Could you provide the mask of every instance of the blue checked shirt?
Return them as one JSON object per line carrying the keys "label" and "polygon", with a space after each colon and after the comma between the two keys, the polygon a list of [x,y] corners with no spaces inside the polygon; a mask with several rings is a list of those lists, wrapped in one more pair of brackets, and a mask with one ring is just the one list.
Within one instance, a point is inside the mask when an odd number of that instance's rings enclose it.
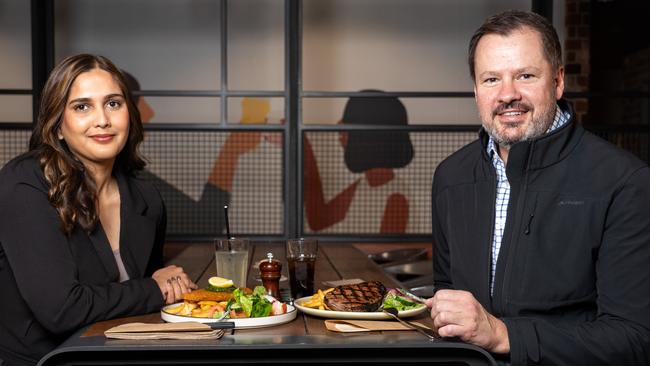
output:
{"label": "blue checked shirt", "polygon": [[[505,228],[508,206],[510,195],[510,185],[506,175],[506,169],[503,161],[498,154],[495,142],[490,135],[487,147],[487,152],[492,158],[492,162],[496,170],[497,179],[495,213],[495,217],[491,255],[491,274],[490,285],[491,295],[493,292],[497,261]],[[565,124],[570,118],[570,114],[563,111],[557,106],[554,121],[546,133],[549,133]]]}

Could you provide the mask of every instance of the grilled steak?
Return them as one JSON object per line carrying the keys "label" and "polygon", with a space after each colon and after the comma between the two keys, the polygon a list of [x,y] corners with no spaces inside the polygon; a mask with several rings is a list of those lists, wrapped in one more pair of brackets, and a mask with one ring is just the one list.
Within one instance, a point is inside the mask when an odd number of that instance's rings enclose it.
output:
{"label": "grilled steak", "polygon": [[335,311],[362,312],[369,312],[377,310],[382,303],[386,290],[385,286],[380,281],[370,281],[357,284],[336,286],[336,288],[325,295],[324,301],[328,308]]}

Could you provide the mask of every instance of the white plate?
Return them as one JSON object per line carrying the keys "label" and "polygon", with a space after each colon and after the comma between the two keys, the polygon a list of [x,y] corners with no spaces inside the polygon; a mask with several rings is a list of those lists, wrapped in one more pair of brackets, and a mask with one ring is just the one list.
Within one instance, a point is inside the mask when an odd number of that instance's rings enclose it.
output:
{"label": "white plate", "polygon": [[[310,308],[300,305],[303,303],[310,300],[311,296],[298,299],[294,302],[295,306],[301,311],[307,314],[319,317],[335,319],[346,319],[369,320],[375,320],[392,319],[390,316],[382,312],[349,312],[325,310]],[[424,306],[412,309],[398,312],[398,316],[401,318],[412,317],[420,314],[427,310],[427,307],[423,305]]]}
{"label": "white plate", "polygon": [[[297,317],[297,311],[295,307],[287,304],[287,311],[285,314],[256,318],[247,318],[225,319],[223,321],[231,321],[235,323],[235,329],[259,328],[272,326],[286,323],[291,321]],[[161,311],[161,318],[167,322],[181,322],[194,321],[204,323],[208,323],[215,322],[215,319],[211,318],[203,318],[179,315],[170,314],[164,311],[165,309],[180,305],[180,303],[165,306]]]}

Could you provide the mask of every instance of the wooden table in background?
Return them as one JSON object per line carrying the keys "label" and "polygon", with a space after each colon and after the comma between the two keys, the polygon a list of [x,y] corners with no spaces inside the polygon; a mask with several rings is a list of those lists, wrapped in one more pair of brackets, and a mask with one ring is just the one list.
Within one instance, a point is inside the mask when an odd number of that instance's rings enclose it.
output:
{"label": "wooden table in background", "polygon": [[[131,322],[161,322],[159,313],[125,318],[96,323],[74,335],[63,344],[42,359],[39,365],[74,365],[82,364],[105,365],[140,365],[235,364],[239,365],[285,363],[317,365],[332,364],[400,364],[496,365],[494,359],[481,348],[460,342],[442,341],[432,342],[417,332],[400,331],[350,333],[339,333],[328,331],[325,327],[323,319],[299,313],[296,319],[286,324],[264,328],[236,330],[218,340],[153,340],[145,341],[109,340],[102,335],[105,330],[116,325]],[[368,259],[366,254],[349,244],[321,243],[315,271],[315,287],[325,289],[324,281],[357,278],[382,281],[387,287],[398,285],[382,272],[379,266]],[[208,278],[216,274],[212,244],[196,243],[178,247],[169,263],[182,266],[199,286],[206,286]],[[248,284],[250,288],[261,284],[257,264],[270,252],[283,263],[282,274],[288,278],[283,244],[261,242],[254,245],[251,251]],[[280,281],[281,293],[288,296],[289,281]],[[427,312],[417,319],[427,321]]]}

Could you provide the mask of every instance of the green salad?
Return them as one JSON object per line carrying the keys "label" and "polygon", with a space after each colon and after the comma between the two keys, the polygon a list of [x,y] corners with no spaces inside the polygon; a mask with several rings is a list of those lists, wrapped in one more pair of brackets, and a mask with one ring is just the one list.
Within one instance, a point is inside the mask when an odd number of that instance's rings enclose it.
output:
{"label": "green salad", "polygon": [[383,308],[393,308],[399,311],[409,310],[417,308],[424,307],[425,305],[417,302],[411,301],[405,297],[401,296],[397,294],[393,291],[389,291],[385,296],[383,302]]}
{"label": "green salad", "polygon": [[272,310],[272,302],[267,299],[266,289],[262,286],[256,286],[250,296],[246,294],[237,287],[233,292],[233,297],[228,305],[230,310],[233,310],[238,313],[241,312],[245,313],[247,317],[265,317],[270,315]]}

